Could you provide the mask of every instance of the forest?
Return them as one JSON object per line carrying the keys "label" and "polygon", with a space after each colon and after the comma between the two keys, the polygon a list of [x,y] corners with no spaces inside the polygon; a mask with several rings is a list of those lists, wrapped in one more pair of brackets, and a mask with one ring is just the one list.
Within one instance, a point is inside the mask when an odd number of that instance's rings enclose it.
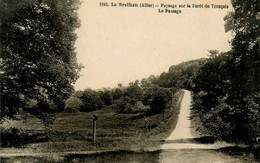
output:
{"label": "forest", "polygon": [[[0,120],[3,122],[8,119],[20,119],[26,112],[38,118],[47,129],[55,122],[55,113],[64,112],[68,113],[91,112],[108,108],[119,114],[141,113],[145,115],[153,115],[164,112],[167,107],[171,105],[174,94],[181,89],[187,89],[193,92],[193,116],[199,118],[201,126],[197,131],[213,136],[217,139],[231,142],[253,144],[260,135],[260,55],[259,51],[260,39],[259,35],[260,31],[259,24],[260,19],[259,4],[256,0],[245,1],[239,0],[231,2],[235,10],[224,17],[226,32],[231,31],[234,36],[231,42],[232,49],[227,52],[220,52],[216,50],[209,50],[209,58],[198,59],[171,66],[168,72],[164,72],[159,76],[152,75],[140,81],[136,80],[125,86],[119,83],[117,88],[106,88],[99,90],[86,89],[81,91],[74,91],[73,84],[79,77],[79,72],[83,67],[77,63],[74,43],[76,39],[75,31],[80,25],[76,12],[80,1],[66,1],[66,6],[57,1],[45,0],[34,3],[28,0],[18,1],[0,0],[1,14],[0,32],[1,38],[1,60],[0,64],[1,72],[1,88],[0,92],[1,104]],[[1,129],[3,134],[5,129]]]}

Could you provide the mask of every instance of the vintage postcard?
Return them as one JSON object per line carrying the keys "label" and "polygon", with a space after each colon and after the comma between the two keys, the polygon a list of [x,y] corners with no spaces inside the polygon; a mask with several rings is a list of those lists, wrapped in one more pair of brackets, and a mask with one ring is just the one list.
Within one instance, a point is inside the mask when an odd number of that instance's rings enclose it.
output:
{"label": "vintage postcard", "polygon": [[0,107],[0,162],[143,162],[182,163],[241,162],[260,162],[260,55],[259,50],[260,16],[259,1],[255,0],[244,1],[240,0],[94,0],[0,0]]}

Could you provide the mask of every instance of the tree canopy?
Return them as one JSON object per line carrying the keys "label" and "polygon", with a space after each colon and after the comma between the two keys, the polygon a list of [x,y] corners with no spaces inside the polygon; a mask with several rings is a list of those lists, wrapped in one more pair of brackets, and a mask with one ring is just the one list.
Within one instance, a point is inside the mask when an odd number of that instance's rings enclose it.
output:
{"label": "tree canopy", "polygon": [[[76,38],[75,29],[79,27],[80,23],[76,12],[79,6],[79,0],[62,0],[58,1],[48,0],[0,0],[1,22],[0,21],[1,48],[1,63],[0,67],[1,71],[1,110],[0,117],[14,117],[20,109],[26,110],[31,100],[35,100],[39,103],[46,101],[53,102],[60,108],[64,108],[64,100],[70,96],[74,89],[72,85],[78,78],[81,67],[76,60],[76,54],[74,45]],[[39,107],[43,112],[45,109]]]}

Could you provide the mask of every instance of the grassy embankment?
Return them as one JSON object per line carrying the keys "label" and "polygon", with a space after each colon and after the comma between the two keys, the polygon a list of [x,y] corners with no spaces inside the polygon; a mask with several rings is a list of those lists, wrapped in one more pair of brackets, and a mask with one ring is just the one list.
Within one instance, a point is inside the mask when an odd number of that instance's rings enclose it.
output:
{"label": "grassy embankment", "polygon": [[[36,142],[29,144],[27,144],[17,148],[1,148],[0,153],[26,153],[71,152],[80,152],[78,151],[93,152],[123,150],[141,151],[146,150],[151,150],[155,149],[160,145],[160,141],[167,138],[175,127],[178,119],[178,116],[183,95],[183,91],[179,91],[174,96],[172,105],[166,109],[165,116],[165,122],[161,120],[164,118],[162,113],[150,116],[147,116],[151,123],[152,128],[150,132],[145,132],[143,115],[137,114],[117,114],[109,108],[89,113],[60,113],[56,114],[56,120],[49,135],[50,139],[46,142]],[[43,131],[42,125],[37,118],[30,118],[24,122],[20,121],[15,121],[3,125],[6,127],[14,127],[29,130]],[[97,127],[97,136],[95,146],[92,142],[92,117],[94,114],[98,116]]]}

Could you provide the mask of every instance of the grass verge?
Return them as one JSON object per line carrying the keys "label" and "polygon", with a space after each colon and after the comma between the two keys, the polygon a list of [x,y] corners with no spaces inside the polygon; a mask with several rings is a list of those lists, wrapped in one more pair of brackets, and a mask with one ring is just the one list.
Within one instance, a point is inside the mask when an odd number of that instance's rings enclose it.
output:
{"label": "grass verge", "polygon": [[[18,148],[1,148],[0,152],[7,155],[11,153],[13,154],[18,153],[44,153],[79,152],[91,152],[89,153],[104,151],[128,150],[135,151],[143,151],[157,149],[161,140],[165,140],[170,134],[177,124],[180,107],[184,92],[180,91],[174,95],[172,105],[167,108],[165,112],[165,119],[163,122],[163,113],[152,115],[147,117],[151,123],[152,128],[150,132],[146,132],[144,125],[145,123],[142,115],[138,114],[116,114],[113,110],[109,108],[89,113],[60,113],[56,114],[56,120],[48,136],[49,140],[46,142],[36,142],[24,145]],[[6,128],[14,126],[25,130],[30,130],[42,132],[43,130],[42,124],[37,119],[32,117],[26,121],[16,121],[10,122],[2,126]],[[94,114],[98,116],[96,144],[92,144],[92,117]]]}

